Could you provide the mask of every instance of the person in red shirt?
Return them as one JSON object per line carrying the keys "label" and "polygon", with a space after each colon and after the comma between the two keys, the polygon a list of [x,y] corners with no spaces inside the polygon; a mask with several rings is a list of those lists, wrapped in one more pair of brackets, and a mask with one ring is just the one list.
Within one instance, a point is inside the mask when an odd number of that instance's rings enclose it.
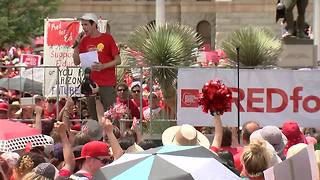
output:
{"label": "person in red shirt", "polygon": [[[105,112],[111,105],[114,104],[116,96],[115,89],[116,83],[115,66],[121,64],[121,60],[119,54],[119,50],[112,36],[106,33],[102,33],[98,31],[98,19],[96,15],[92,13],[85,13],[80,19],[81,23],[84,33],[80,33],[75,43],[73,57],[75,66],[80,64],[80,58],[79,54],[91,51],[97,51],[99,63],[95,63],[91,68],[90,79],[96,83],[99,87],[99,95],[103,104]],[[94,97],[88,97],[88,109],[93,119],[97,119],[95,101]]]}
{"label": "person in red shirt", "polygon": [[131,116],[130,118],[134,118],[134,117],[138,119],[140,118],[140,112],[138,107],[134,102],[129,96],[128,86],[124,83],[120,83],[117,87],[117,97],[116,104],[123,104],[127,106],[130,110]]}
{"label": "person in red shirt", "polygon": [[[131,87],[132,99],[135,104],[139,109],[139,110],[141,109],[148,106],[148,103],[146,99],[145,99],[141,96],[142,94],[141,89],[142,91],[141,84],[139,81],[134,81],[133,83],[132,81]],[[141,101],[141,105],[140,104],[140,99]],[[142,108],[140,107],[141,106],[142,106]]]}

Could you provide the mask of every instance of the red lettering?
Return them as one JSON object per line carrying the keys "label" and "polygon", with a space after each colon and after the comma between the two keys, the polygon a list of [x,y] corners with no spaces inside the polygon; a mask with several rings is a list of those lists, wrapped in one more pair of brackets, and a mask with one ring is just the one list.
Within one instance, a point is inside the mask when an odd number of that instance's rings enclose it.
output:
{"label": "red lettering", "polygon": [[[287,107],[288,103],[288,97],[285,91],[282,90],[277,88],[267,88],[267,97],[266,108],[266,112],[272,112],[272,113],[284,111],[283,110]],[[273,94],[279,94],[282,99],[281,104],[277,107],[272,107],[273,102],[272,99]]]}
{"label": "red lettering", "polygon": [[302,100],[302,96],[299,96],[299,92],[303,90],[303,87],[295,87],[293,90],[293,94],[294,95],[290,96],[290,100],[294,101],[293,102],[293,112],[298,112],[299,110],[299,100]]}
{"label": "red lettering", "polygon": [[[239,89],[239,93],[238,92],[238,88],[230,88],[230,89],[233,93],[231,94],[235,93],[237,95],[232,95],[232,102],[230,102],[235,104],[238,109],[240,105],[240,112],[244,112],[244,109],[242,105],[241,106],[241,101],[244,100],[245,96],[245,94],[243,90],[244,89]],[[239,94],[240,104],[239,106],[238,104],[238,94]]]}
{"label": "red lettering", "polygon": [[[315,96],[307,96],[303,101],[303,107],[305,111],[312,113],[319,111],[320,107],[320,101],[319,97]],[[309,107],[309,103],[310,101],[314,101],[315,102],[315,106],[312,108],[313,107]]]}
{"label": "red lettering", "polygon": [[263,98],[259,97],[253,97],[254,93],[264,93],[264,89],[262,88],[248,88],[248,92],[247,105],[247,112],[264,112],[264,108],[262,107],[253,107],[253,103],[260,103],[262,102],[263,104]]}

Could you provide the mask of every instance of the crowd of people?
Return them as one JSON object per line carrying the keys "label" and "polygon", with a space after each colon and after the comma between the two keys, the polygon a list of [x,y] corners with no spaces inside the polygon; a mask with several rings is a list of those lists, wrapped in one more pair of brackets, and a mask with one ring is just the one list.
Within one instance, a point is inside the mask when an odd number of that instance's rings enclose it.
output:
{"label": "crowd of people", "polygon": [[[263,171],[294,155],[309,144],[314,145],[318,156],[320,136],[318,130],[314,128],[300,128],[296,121],[285,121],[281,128],[274,126],[267,126],[261,127],[256,121],[247,121],[242,127],[240,144],[238,135],[239,129],[223,126],[222,116],[215,114],[213,119],[214,137],[211,143],[204,134],[191,125],[172,126],[162,133],[162,144],[158,144],[155,140],[143,139],[140,123],[135,117],[139,115],[139,107],[135,106],[133,98],[129,106],[129,111],[134,120],[123,133],[119,130],[119,126],[113,118],[113,114],[105,110],[99,96],[94,94],[98,121],[91,118],[86,108],[80,110],[80,106],[86,106],[85,101],[79,101],[73,98],[64,98],[64,102],[52,102],[52,99],[36,95],[36,106],[22,107],[23,118],[29,115],[29,126],[37,129],[44,134],[52,138],[53,144],[48,146],[27,148],[18,151],[1,153],[0,164],[0,176],[4,179],[93,179],[95,173],[102,167],[109,164],[118,159],[125,153],[139,152],[160,146],[172,144],[181,146],[200,145],[209,149],[221,158],[221,162],[231,171],[240,177],[256,180],[264,179]],[[1,119],[13,119],[11,110],[14,106],[8,104],[6,100],[7,96],[3,96],[0,105],[0,111]],[[127,101],[121,101],[121,97],[129,88],[124,84],[117,85],[118,94],[117,101],[122,105]],[[83,121],[79,122],[72,121],[77,111],[83,115]],[[130,90],[142,90],[133,85]],[[58,108],[58,116],[53,112]],[[92,92],[98,92],[95,87]],[[62,104],[61,109],[56,105]],[[146,105],[147,109],[153,106]],[[150,96],[156,96],[154,92]]]}

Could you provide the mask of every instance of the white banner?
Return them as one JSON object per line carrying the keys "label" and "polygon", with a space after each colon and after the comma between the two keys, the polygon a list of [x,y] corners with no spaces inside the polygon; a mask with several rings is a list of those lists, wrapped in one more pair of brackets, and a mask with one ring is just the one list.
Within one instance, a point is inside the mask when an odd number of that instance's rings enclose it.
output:
{"label": "white banner", "polygon": [[[314,70],[295,71],[291,70],[263,70],[247,69],[245,70],[240,70],[240,125],[246,121],[253,120],[258,122],[262,125],[271,125],[282,126],[283,122],[288,119],[295,120],[303,127],[318,127],[320,120],[320,101],[319,97],[320,93],[319,84],[320,86],[320,70]],[[233,99],[231,112],[226,112],[222,117],[224,125],[233,126],[237,126],[238,122],[238,109],[236,105],[237,99],[237,69],[212,69],[190,68],[181,68],[178,73],[178,83],[177,118],[178,124],[182,124],[187,123],[198,126],[212,126],[212,116],[203,112],[200,106],[198,106],[198,94],[201,90],[204,84],[210,80],[214,79],[218,79],[232,90]]]}

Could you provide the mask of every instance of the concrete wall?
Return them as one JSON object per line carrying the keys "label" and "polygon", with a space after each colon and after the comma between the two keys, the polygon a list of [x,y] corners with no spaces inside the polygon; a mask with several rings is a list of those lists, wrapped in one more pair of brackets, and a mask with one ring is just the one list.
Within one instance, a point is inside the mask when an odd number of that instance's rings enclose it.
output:
{"label": "concrete wall", "polygon": [[[212,47],[217,46],[218,47],[222,40],[227,37],[229,33],[238,28],[249,24],[269,27],[276,33],[280,35],[281,25],[275,23],[275,10],[276,0],[211,0],[206,1],[188,0],[166,0],[166,20],[170,22],[180,22],[196,29],[199,22],[205,20],[209,22],[211,26],[211,36]],[[139,0],[113,0],[109,1],[97,0],[65,0],[59,10],[59,12],[53,17],[78,17],[87,12],[93,12],[100,16],[110,20],[111,31],[117,42],[125,42],[130,32],[134,31],[136,27],[147,24],[149,22],[155,19],[155,1]],[[312,23],[312,2],[309,2],[307,13],[307,22]]]}

